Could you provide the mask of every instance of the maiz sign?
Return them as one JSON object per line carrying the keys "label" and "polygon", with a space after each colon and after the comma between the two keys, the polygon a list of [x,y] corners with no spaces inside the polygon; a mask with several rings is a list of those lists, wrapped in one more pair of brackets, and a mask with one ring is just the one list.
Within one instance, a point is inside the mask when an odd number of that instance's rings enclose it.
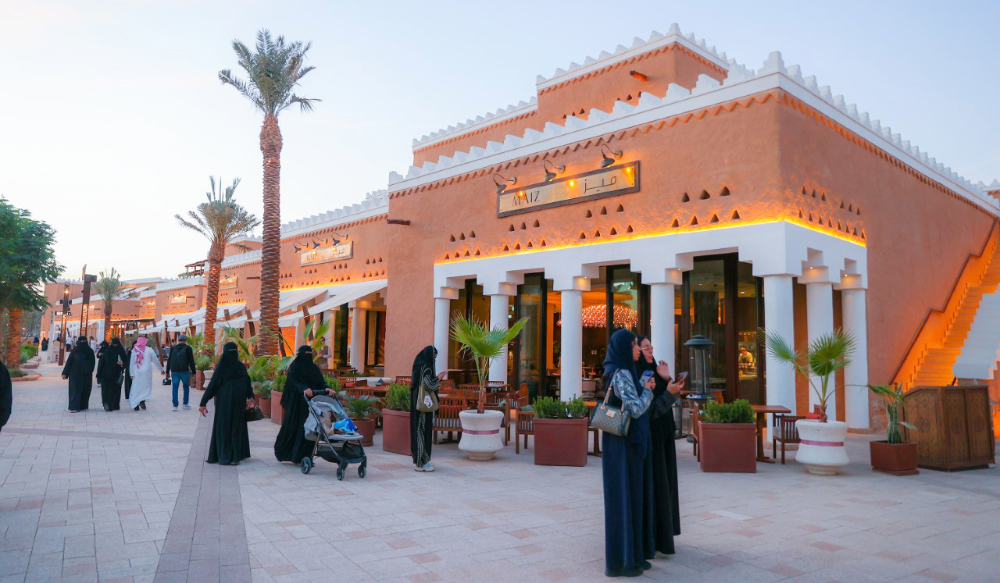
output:
{"label": "maiz sign", "polygon": [[233,289],[237,287],[238,283],[238,277],[235,275],[227,277],[221,278],[220,283],[220,289],[226,290],[227,289]]}
{"label": "maiz sign", "polygon": [[583,202],[608,196],[638,192],[640,188],[640,165],[638,160],[630,163],[532,185],[503,192],[498,197],[498,207],[497,216],[500,217],[563,205]]}
{"label": "maiz sign", "polygon": [[343,260],[352,258],[353,252],[353,241],[347,241],[332,246],[306,250],[302,251],[300,255],[300,265],[303,266],[328,262],[331,261]]}

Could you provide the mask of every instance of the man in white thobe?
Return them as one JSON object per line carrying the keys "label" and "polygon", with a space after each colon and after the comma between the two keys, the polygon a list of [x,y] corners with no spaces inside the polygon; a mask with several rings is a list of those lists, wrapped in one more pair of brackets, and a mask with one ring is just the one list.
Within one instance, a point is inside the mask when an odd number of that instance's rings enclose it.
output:
{"label": "man in white thobe", "polygon": [[145,401],[151,398],[152,393],[153,371],[154,367],[162,373],[163,369],[157,358],[156,352],[147,346],[147,337],[139,337],[131,352],[129,359],[129,372],[132,382],[129,398],[130,405],[135,410],[146,410]]}

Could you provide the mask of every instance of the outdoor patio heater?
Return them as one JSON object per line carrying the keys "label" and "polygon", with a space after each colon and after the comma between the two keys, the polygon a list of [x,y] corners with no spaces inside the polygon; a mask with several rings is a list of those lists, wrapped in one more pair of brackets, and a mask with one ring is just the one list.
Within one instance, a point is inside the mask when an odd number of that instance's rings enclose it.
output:
{"label": "outdoor patio heater", "polygon": [[[703,335],[695,335],[684,344],[689,350],[690,357],[689,368],[689,392],[686,398],[688,408],[692,408],[693,404],[697,403],[699,410],[704,408],[706,403],[713,399],[710,389],[712,352],[715,342]],[[683,426],[683,410],[680,410],[680,421],[677,425],[679,431]],[[689,435],[689,441],[694,441]]]}

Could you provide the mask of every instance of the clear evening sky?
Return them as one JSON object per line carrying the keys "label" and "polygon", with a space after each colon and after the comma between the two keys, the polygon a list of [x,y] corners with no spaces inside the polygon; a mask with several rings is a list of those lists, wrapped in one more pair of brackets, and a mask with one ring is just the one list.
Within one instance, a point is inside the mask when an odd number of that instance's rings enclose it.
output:
{"label": "clear evening sky", "polygon": [[84,262],[92,273],[113,265],[127,277],[176,276],[185,264],[205,257],[208,245],[195,234],[181,229],[172,218],[204,200],[209,175],[243,178],[236,198],[260,217],[261,209],[260,117],[236,91],[219,83],[217,71],[228,67],[240,74],[230,44],[235,37],[251,45],[258,28],[313,44],[308,63],[317,68],[305,78],[299,94],[322,99],[313,114],[290,110],[282,114],[282,223],[360,201],[368,191],[385,188],[389,170],[405,173],[411,159],[411,139],[535,95],[535,77],[640,37],[667,30],[673,21],[751,68],[758,69],[770,51],[780,50],[787,65],[795,64],[916,145],[976,183],[1000,177],[1000,117],[996,109],[1000,92],[1000,51],[996,49],[997,2],[744,2],[592,1],[408,2],[161,0],[0,0],[0,51],[5,57],[0,86],[0,193],[58,230],[57,253],[67,276],[78,277]]}

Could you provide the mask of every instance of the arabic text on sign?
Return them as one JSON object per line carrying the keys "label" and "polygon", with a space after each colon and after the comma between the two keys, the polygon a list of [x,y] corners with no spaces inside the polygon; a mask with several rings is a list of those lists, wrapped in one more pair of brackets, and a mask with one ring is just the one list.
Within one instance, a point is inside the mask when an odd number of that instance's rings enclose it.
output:
{"label": "arabic text on sign", "polygon": [[300,255],[300,264],[302,266],[339,260],[351,259],[353,250],[353,242],[350,241],[333,246],[314,249],[303,251]]}
{"label": "arabic text on sign", "polygon": [[498,211],[499,216],[562,203],[568,203],[578,199],[583,199],[637,191],[639,167],[637,162],[547,183],[537,184],[499,194]]}

